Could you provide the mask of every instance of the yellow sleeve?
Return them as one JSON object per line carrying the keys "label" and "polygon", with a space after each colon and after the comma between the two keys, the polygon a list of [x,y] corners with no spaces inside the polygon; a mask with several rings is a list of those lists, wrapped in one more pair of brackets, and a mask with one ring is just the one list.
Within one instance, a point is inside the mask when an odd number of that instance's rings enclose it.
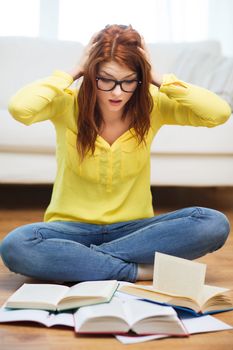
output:
{"label": "yellow sleeve", "polygon": [[231,114],[231,109],[227,102],[209,90],[181,81],[174,74],[165,74],[163,77],[163,82],[159,90],[156,87],[152,88],[152,94],[156,107],[153,111],[152,120],[159,122],[161,124],[199,126],[213,127],[226,122]]}
{"label": "yellow sleeve", "polygon": [[71,89],[68,89],[74,79],[66,72],[55,70],[53,74],[48,77],[27,85],[18,91],[10,100],[8,106],[9,111],[14,118],[25,125],[29,125],[38,122],[54,118],[62,114],[69,106],[73,101],[74,97]]}

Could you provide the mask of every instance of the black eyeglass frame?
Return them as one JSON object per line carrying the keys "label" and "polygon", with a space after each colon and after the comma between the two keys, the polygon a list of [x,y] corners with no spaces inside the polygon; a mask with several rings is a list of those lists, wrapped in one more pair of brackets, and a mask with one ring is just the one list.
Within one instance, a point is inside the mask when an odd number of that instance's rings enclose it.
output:
{"label": "black eyeglass frame", "polygon": [[[102,91],[110,91],[114,90],[117,85],[120,85],[120,87],[123,92],[130,93],[134,92],[137,88],[138,86],[142,84],[142,81],[138,80],[139,79],[125,80],[118,80],[110,79],[98,76],[97,78],[96,76],[96,84],[98,89]],[[99,80],[103,79],[109,81],[114,82],[114,84],[112,88],[108,89],[103,89],[99,88],[98,83]],[[135,82],[133,81],[137,82],[137,85],[133,91],[127,91],[123,89],[122,84],[125,82]]]}

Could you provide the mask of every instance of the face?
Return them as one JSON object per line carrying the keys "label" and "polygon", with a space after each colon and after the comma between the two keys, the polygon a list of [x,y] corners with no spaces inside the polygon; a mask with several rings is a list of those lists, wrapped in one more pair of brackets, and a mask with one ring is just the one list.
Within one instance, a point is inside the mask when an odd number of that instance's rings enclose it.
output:
{"label": "face", "polygon": [[[97,89],[97,101],[101,110],[103,114],[115,113],[116,114],[122,114],[124,109],[125,104],[129,101],[133,94],[133,92],[126,92],[122,90],[120,85],[116,85],[114,89],[110,91],[104,91]],[[124,80],[130,81],[131,80],[137,79],[137,73],[133,71],[126,66],[125,65],[121,65],[114,61],[109,61],[111,62],[106,62],[101,64],[98,71],[97,76],[103,78],[121,81]],[[128,82],[129,86],[131,87],[133,83]],[[99,81],[99,85],[102,83]],[[128,89],[126,86],[126,90]],[[131,88],[128,90],[132,90]]]}

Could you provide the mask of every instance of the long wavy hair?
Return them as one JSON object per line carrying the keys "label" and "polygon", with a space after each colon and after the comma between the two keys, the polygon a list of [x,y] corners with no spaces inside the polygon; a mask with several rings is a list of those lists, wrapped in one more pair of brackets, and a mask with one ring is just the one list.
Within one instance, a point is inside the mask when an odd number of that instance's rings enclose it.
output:
{"label": "long wavy hair", "polygon": [[98,33],[94,40],[95,44],[91,50],[88,59],[84,68],[83,80],[78,95],[79,112],[77,118],[77,125],[78,129],[77,140],[77,149],[82,161],[89,150],[94,155],[96,138],[103,122],[103,119],[100,108],[98,107],[96,90],[96,79],[100,64],[105,62],[114,61],[121,65],[125,65],[131,70],[136,72],[138,78],[142,83],[138,86],[125,106],[122,118],[123,120],[126,116],[130,118],[130,128],[133,128],[139,144],[144,141],[150,127],[150,113],[153,107],[152,98],[149,91],[149,85],[151,81],[151,66],[143,54],[138,48],[142,47],[141,35],[130,26],[118,25],[108,25]]}

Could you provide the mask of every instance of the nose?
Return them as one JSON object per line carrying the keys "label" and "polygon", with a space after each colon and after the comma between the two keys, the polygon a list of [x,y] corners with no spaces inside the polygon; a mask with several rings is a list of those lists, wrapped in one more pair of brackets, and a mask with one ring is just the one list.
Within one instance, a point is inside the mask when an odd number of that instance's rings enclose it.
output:
{"label": "nose", "polygon": [[114,89],[112,91],[113,95],[117,96],[121,95],[122,91],[120,85],[116,85]]}

